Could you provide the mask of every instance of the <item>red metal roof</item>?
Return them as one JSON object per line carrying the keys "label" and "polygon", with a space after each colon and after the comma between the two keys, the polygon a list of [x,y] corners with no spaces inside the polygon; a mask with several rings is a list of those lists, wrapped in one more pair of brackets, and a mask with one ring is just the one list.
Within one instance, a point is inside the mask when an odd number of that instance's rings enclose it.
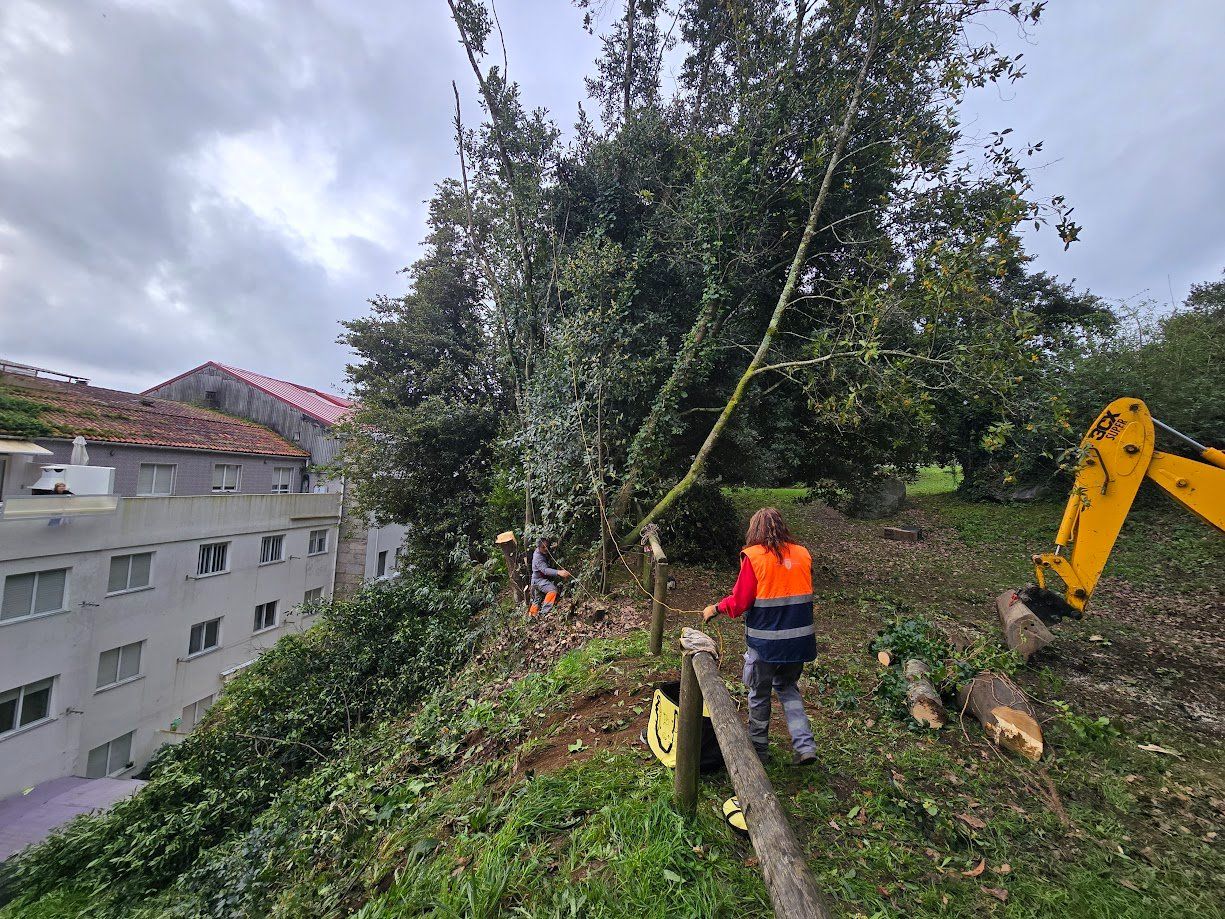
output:
{"label": "red metal roof", "polygon": [[351,400],[301,385],[212,361],[208,361],[201,365],[148,389],[146,393],[159,389],[207,367],[214,367],[237,378],[286,403],[307,415],[327,425],[337,424],[355,405]]}
{"label": "red metal roof", "polygon": [[[35,403],[35,407],[22,411],[34,426],[25,428],[24,437],[70,438],[80,435],[95,441],[261,455],[307,457],[309,452],[262,425],[202,407],[137,394],[10,373],[0,373],[0,392]],[[6,433],[0,421],[0,434]]]}

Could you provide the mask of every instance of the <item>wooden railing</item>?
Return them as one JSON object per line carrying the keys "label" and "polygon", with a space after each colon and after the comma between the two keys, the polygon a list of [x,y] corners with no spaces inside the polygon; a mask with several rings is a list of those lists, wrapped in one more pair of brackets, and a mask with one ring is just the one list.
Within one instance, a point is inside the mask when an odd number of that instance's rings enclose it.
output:
{"label": "wooden railing", "polygon": [[698,788],[703,704],[708,712],[756,853],[777,918],[786,919],[827,919],[831,915],[808,868],[804,853],[792,830],[720,674],[714,655],[706,651],[685,651],[682,662],[674,794],[678,809],[687,814],[695,812]]}

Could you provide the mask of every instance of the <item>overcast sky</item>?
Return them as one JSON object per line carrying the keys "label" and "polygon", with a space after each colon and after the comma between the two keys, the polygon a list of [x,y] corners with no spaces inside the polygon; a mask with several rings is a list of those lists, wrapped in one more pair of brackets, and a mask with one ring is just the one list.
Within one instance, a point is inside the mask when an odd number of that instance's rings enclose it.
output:
{"label": "overcast sky", "polygon": [[[211,358],[332,391],[343,388],[346,353],[336,342],[339,320],[364,313],[368,296],[404,290],[397,270],[414,260],[432,184],[453,172],[450,79],[457,79],[475,121],[472,79],[440,0],[0,0],[0,356],[90,377],[94,384],[140,390]],[[1049,232],[1030,241],[1039,267],[1110,298],[1182,299],[1191,283],[1219,277],[1225,261],[1225,1],[1191,0],[1160,4],[1135,0],[1055,0],[1026,53],[1030,77],[1008,89],[979,92],[967,102],[965,116],[979,132],[1013,126],[1019,139],[1044,139],[1038,191],[1066,194],[1085,230],[1069,253]],[[567,0],[502,0],[499,9],[509,49],[510,71],[530,104],[548,107],[563,127],[571,126],[598,43],[580,28],[581,15]],[[1020,48],[1011,31],[999,40]]]}

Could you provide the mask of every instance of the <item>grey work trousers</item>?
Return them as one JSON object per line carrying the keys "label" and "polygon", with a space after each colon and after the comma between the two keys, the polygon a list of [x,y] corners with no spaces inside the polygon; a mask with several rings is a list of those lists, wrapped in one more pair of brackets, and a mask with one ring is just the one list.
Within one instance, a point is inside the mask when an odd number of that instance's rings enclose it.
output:
{"label": "grey work trousers", "polygon": [[773,692],[777,694],[781,703],[795,752],[801,754],[817,752],[815,742],[797,683],[803,668],[803,663],[772,663],[761,661],[751,647],[745,654],[743,678],[748,690],[748,720],[750,737],[756,749],[764,753],[768,747],[768,733]]}

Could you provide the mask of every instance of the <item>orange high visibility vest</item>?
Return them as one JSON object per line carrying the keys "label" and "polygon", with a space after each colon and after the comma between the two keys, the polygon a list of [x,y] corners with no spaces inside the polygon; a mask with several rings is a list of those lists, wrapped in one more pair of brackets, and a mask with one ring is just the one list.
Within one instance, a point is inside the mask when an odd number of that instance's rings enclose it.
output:
{"label": "orange high visibility vest", "polygon": [[788,544],[783,547],[781,560],[764,545],[747,546],[741,554],[751,563],[757,583],[756,598],[746,614],[746,642],[764,662],[785,663],[810,661],[816,658],[811,555],[806,548],[797,544]]}

